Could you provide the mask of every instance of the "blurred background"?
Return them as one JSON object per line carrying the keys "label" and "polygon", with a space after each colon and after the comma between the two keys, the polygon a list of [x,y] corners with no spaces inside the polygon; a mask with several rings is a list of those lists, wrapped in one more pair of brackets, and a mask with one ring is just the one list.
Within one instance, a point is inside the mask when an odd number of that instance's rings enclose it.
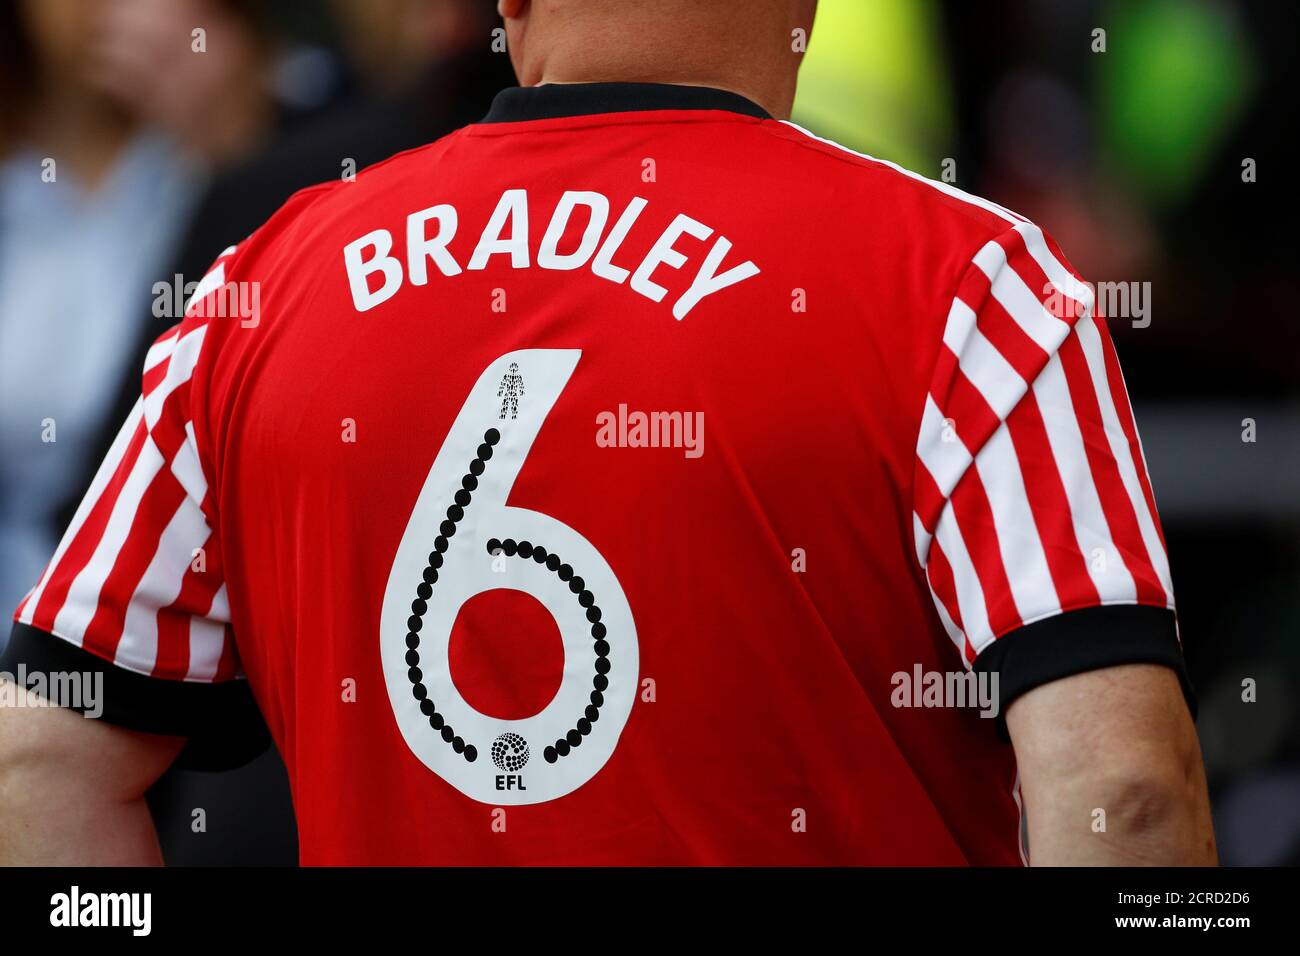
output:
{"label": "blurred background", "polygon": [[[1293,313],[1300,289],[1287,147],[1294,141],[1298,4],[1277,0],[821,0],[793,119],[824,137],[996,200],[1049,229],[1087,280],[1126,285],[1141,306],[1109,316],[1134,404],[1169,546],[1185,653],[1201,700],[1199,718],[1222,861],[1229,865],[1300,864],[1300,338]],[[507,55],[493,48],[494,2],[487,0],[0,0],[0,605],[12,609],[38,576],[138,389],[143,352],[174,320],[154,313],[155,283],[196,282],[221,250],[247,236],[294,191],[424,143],[484,115],[494,92],[513,83]],[[170,864],[294,864],[296,839],[284,768],[273,751],[240,770],[216,774],[172,770],[149,796]],[[191,812],[206,810],[207,832],[192,832]]]}

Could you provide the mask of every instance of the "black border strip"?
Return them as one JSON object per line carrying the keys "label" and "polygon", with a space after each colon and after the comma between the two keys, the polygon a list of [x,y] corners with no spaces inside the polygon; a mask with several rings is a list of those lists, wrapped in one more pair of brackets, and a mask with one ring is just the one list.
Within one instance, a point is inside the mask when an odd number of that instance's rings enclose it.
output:
{"label": "black border strip", "polygon": [[1197,702],[1178,640],[1174,613],[1165,608],[1142,605],[1108,605],[1068,611],[1024,626],[1001,637],[978,656],[973,667],[978,673],[999,672],[999,709],[995,729],[1004,741],[1009,740],[1004,717],[1016,698],[1038,686],[1073,675],[1122,664],[1149,663],[1167,666],[1176,672],[1193,719],[1197,712]]}
{"label": "black border strip", "polygon": [[103,674],[102,720],[128,729],[163,735],[186,737],[189,741],[177,764],[190,769],[231,769],[261,754],[270,744],[269,733],[245,679],[214,683],[190,682],[153,678],[120,668],[55,635],[23,623],[15,622],[7,645],[0,657],[0,671],[16,679],[19,664],[25,665],[27,671],[45,673],[73,672]]}
{"label": "black border strip", "polygon": [[483,123],[500,123],[612,113],[658,110],[722,110],[761,119],[772,119],[771,115],[760,106],[739,94],[709,87],[648,83],[590,83],[586,84],[548,84],[532,87],[510,87],[497,94]]}
{"label": "black border strip", "polygon": [[[25,951],[118,950],[135,941],[130,928],[71,929],[50,924],[55,895],[129,892],[151,892],[151,939],[176,953],[195,948],[195,938],[244,954],[254,938],[292,938],[297,952],[374,951],[378,914],[424,914],[440,900],[454,905],[458,925],[494,929],[503,925],[503,899],[513,926],[548,926],[588,888],[599,887],[601,899],[582,913],[587,938],[610,939],[653,909],[657,939],[696,939],[701,949],[746,952],[810,949],[809,926],[859,939],[865,933],[863,911],[882,914],[899,927],[921,927],[927,940],[969,951],[973,920],[937,917],[935,900],[960,900],[964,912],[1013,918],[1015,938],[1036,941],[1062,938],[1116,948],[1155,948],[1152,939],[1169,938],[1171,951],[1186,952],[1188,937],[1216,939],[1222,952],[1257,950],[1294,924],[1294,870],[1283,867],[1212,868],[1128,867],[983,868],[766,866],[761,858],[746,866],[719,866],[717,858],[692,859],[688,849],[676,844],[658,855],[681,861],[675,866],[533,866],[225,868],[217,867],[0,869],[7,937],[30,944]],[[1167,918],[1249,919],[1249,927],[1157,928]],[[545,863],[565,855],[557,840],[511,851],[511,855]],[[719,920],[718,901],[741,893],[747,918]],[[1155,919],[1155,928],[1116,925],[1125,917]],[[506,851],[478,851],[478,860],[503,858]],[[832,845],[823,856],[839,856]],[[619,853],[615,842],[605,855]]]}

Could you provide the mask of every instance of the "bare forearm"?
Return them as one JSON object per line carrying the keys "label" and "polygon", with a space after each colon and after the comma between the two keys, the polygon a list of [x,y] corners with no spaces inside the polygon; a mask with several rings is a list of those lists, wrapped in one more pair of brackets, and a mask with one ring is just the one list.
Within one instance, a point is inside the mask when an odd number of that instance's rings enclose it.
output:
{"label": "bare forearm", "polygon": [[1015,745],[1028,828],[1030,862],[1035,865],[1216,865],[1216,853],[1203,766],[1195,731],[1174,672],[1158,665],[1133,664],[1080,674],[1037,687],[1014,703],[1008,713],[1008,729]]}
{"label": "bare forearm", "polygon": [[1127,775],[1100,775],[1084,779],[1055,781],[1042,792],[1025,792],[1031,865],[1050,866],[1073,865],[1092,866],[1214,866],[1217,862],[1209,810],[1198,760],[1192,779],[1155,775],[1142,771]]}

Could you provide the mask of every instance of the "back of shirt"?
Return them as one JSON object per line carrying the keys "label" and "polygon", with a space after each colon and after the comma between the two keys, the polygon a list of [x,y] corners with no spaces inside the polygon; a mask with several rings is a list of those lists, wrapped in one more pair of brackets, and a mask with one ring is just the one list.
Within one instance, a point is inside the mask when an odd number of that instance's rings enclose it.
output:
{"label": "back of shirt", "polygon": [[1037,227],[1001,208],[821,141],[732,94],[698,88],[595,84],[505,91],[486,121],[335,183],[300,192],[260,231],[222,256],[193,298],[184,322],[151,351],[139,404],[42,580],[19,609],[14,653],[34,662],[87,655],[110,672],[108,717],[136,727],[191,735],[191,752],[239,756],[240,688],[249,687],[290,770],[304,863],[1011,863],[1019,861],[1014,757],[992,716],[1032,686],[1078,671],[1134,660],[1181,666],[1164,545],[1123,382],[1090,292]]}

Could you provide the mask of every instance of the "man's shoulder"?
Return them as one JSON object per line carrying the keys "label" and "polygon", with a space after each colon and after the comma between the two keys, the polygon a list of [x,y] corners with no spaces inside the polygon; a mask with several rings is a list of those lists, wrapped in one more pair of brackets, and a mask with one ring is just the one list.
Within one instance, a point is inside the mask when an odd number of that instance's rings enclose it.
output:
{"label": "man's shoulder", "polygon": [[359,215],[396,190],[400,191],[409,187],[413,170],[436,163],[444,150],[463,132],[462,128],[429,143],[405,150],[359,170],[351,167],[347,158],[341,159],[339,178],[305,187],[292,194],[271,217],[239,246],[242,261],[247,262],[291,235],[298,240],[306,239],[317,229],[333,222]]}
{"label": "man's shoulder", "polygon": [[822,137],[790,121],[769,121],[760,125],[764,133],[780,141],[788,149],[798,151],[799,159],[791,161],[791,168],[801,171],[801,181],[831,196],[844,213],[840,220],[848,229],[870,222],[888,221],[889,229],[898,236],[940,242],[973,243],[977,246],[993,237],[1029,223],[1025,217],[990,200],[965,191],[951,183],[930,178],[889,161],[863,153]]}

